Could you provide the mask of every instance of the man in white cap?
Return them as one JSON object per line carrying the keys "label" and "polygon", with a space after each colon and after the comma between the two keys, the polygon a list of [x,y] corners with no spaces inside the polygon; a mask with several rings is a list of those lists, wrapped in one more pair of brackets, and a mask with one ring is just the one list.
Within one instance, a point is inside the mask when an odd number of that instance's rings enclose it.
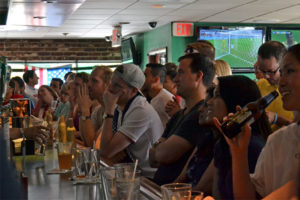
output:
{"label": "man in white cap", "polygon": [[112,76],[111,84],[104,94],[103,98],[105,106],[105,111],[103,129],[101,140],[100,150],[102,155],[107,158],[111,158],[115,156],[120,152],[124,150],[133,161],[137,159],[143,175],[152,178],[156,170],[155,168],[151,168],[149,164],[149,151],[154,143],[160,138],[163,132],[163,127],[160,119],[157,113],[153,108],[141,94],[140,90],[145,81],[145,76],[138,66],[131,64],[125,64],[117,67]]}

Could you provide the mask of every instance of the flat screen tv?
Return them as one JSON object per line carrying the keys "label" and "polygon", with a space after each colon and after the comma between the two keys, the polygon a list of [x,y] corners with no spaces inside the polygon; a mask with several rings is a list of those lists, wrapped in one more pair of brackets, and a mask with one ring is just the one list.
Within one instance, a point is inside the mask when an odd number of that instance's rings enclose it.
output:
{"label": "flat screen tv", "polygon": [[132,38],[127,38],[129,39],[122,40],[121,45],[121,52],[122,62],[125,63],[131,63],[138,64],[137,58],[137,54],[134,43]]}
{"label": "flat screen tv", "polygon": [[300,43],[300,28],[299,30],[293,29],[271,29],[271,40],[278,41],[282,43],[287,47],[289,47],[296,44]]}
{"label": "flat screen tv", "polygon": [[265,34],[263,29],[259,29],[252,27],[236,27],[232,28],[226,27],[222,27],[218,28],[198,28],[198,39],[203,40],[207,40],[211,42],[214,46],[216,50],[216,60],[220,59],[224,60],[228,62],[232,68],[252,68],[257,59],[257,51],[260,46],[264,41]]}

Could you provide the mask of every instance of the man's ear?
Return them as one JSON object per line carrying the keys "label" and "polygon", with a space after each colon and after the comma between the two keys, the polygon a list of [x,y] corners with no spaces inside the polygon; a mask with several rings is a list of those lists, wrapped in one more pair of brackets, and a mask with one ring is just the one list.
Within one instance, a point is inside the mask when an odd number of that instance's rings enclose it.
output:
{"label": "man's ear", "polygon": [[196,74],[196,79],[197,81],[201,81],[203,78],[203,72],[201,71]]}
{"label": "man's ear", "polygon": [[174,82],[173,85],[172,89],[178,88],[177,87],[177,86]]}
{"label": "man's ear", "polygon": [[160,83],[160,78],[161,77],[158,76],[154,77],[155,83]]}
{"label": "man's ear", "polygon": [[138,91],[138,89],[136,88],[132,88],[132,92],[135,93],[139,92]]}

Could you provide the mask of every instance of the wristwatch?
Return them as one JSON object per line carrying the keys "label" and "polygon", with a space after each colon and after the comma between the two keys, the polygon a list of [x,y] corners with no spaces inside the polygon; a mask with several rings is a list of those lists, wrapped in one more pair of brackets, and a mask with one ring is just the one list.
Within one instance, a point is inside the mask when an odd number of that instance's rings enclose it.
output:
{"label": "wristwatch", "polygon": [[103,116],[103,118],[104,120],[108,118],[113,118],[115,116],[111,114],[106,114],[106,112]]}
{"label": "wristwatch", "polygon": [[80,119],[84,121],[88,119],[91,119],[91,116],[80,116]]}

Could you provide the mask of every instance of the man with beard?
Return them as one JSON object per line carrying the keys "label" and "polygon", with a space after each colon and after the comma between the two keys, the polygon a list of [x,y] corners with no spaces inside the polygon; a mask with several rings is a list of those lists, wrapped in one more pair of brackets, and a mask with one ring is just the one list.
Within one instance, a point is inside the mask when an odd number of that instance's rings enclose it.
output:
{"label": "man with beard", "polygon": [[163,124],[163,125],[165,129],[166,124],[170,118],[165,110],[165,107],[168,101],[171,101],[173,96],[169,91],[163,88],[163,85],[165,81],[166,75],[166,69],[163,65],[155,63],[150,63],[146,65],[146,68],[144,72],[145,76],[145,82],[142,88],[143,94],[150,98],[150,103],[156,111],[158,114]]}
{"label": "man with beard", "polygon": [[[104,108],[103,99],[103,94],[107,87],[109,86],[112,74],[112,70],[108,67],[102,66],[97,66],[92,72],[90,76],[88,84],[83,84],[80,88],[77,100],[78,104],[79,116],[79,129],[81,137],[86,147],[87,146],[92,147],[94,142],[97,138],[101,130],[102,125],[103,121]],[[92,100],[97,100],[100,105],[96,107],[92,111]]]}

